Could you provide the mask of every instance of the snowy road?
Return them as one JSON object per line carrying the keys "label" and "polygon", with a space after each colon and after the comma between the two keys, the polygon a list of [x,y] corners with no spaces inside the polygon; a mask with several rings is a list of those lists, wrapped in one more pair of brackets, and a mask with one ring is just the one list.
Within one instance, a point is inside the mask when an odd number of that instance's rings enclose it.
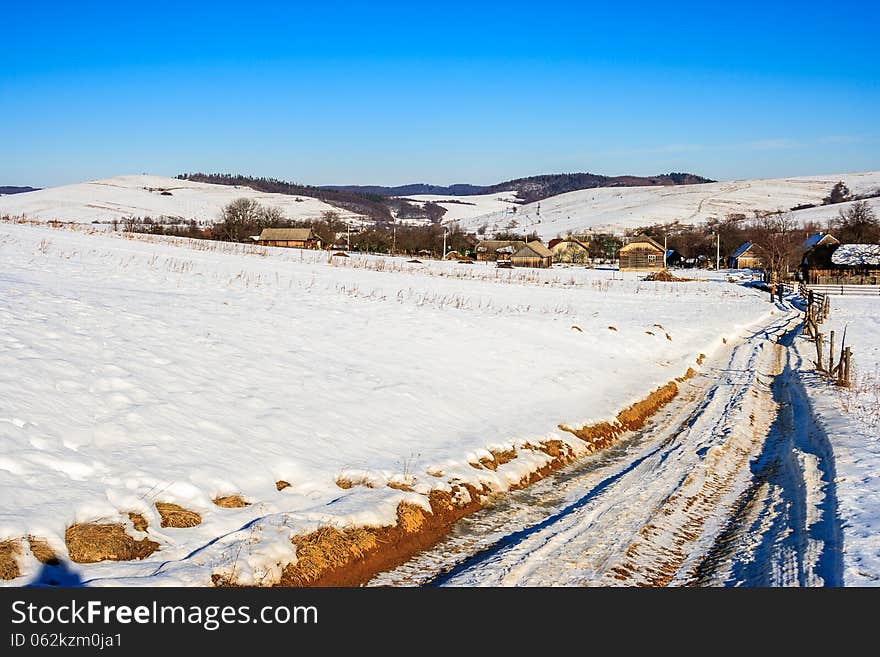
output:
{"label": "snowy road", "polygon": [[796,311],[781,308],[767,328],[726,349],[699,376],[682,385],[682,395],[641,432],[526,489],[499,499],[496,504],[462,520],[444,541],[391,572],[375,577],[373,585],[531,586],[566,585],[830,585],[840,584],[842,543],[836,513],[833,460],[826,439],[813,425],[796,373],[795,350],[790,348],[800,322]]}

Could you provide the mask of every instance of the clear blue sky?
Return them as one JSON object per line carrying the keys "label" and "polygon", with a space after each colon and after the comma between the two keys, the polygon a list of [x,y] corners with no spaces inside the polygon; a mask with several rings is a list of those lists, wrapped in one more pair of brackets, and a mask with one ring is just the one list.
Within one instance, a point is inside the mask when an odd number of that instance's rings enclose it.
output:
{"label": "clear blue sky", "polygon": [[169,175],[196,170],[251,173],[315,184],[490,183],[514,177],[560,171],[649,174],[687,170],[718,179],[799,175],[880,169],[880,9],[877,2],[607,2],[347,2],[126,3],[84,2],[4,2],[0,54],[0,184],[48,186],[126,173]]}

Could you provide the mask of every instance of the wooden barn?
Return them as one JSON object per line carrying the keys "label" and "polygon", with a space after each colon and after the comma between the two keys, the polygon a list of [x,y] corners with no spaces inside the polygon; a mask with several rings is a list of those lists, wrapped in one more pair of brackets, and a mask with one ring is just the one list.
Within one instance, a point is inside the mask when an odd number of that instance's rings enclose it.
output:
{"label": "wooden barn", "polygon": [[654,240],[646,236],[638,236],[619,249],[619,267],[621,271],[627,270],[640,271],[658,271],[663,269],[664,248]]}
{"label": "wooden barn", "polygon": [[526,244],[513,254],[510,259],[513,266],[518,267],[547,268],[551,267],[553,258],[553,253],[542,243],[536,240]]}
{"label": "wooden barn", "polygon": [[258,239],[259,244],[267,246],[273,246],[310,249],[320,249],[322,245],[319,237],[313,233],[312,228],[264,228],[261,233]]}
{"label": "wooden barn", "polygon": [[589,253],[589,243],[573,238],[566,238],[558,240],[552,240],[549,247],[552,253],[552,258],[554,263],[586,264],[590,262]]}
{"label": "wooden barn", "polygon": [[744,242],[729,258],[729,266],[733,269],[759,269],[763,267],[763,263],[760,257],[756,252],[756,248],[754,244],[750,242]]}
{"label": "wooden barn", "polygon": [[488,261],[492,262],[500,260],[510,260],[512,255],[526,245],[526,241],[513,241],[488,240],[478,242],[475,249],[477,261]]}
{"label": "wooden barn", "polygon": [[807,284],[822,285],[846,284],[855,285],[880,285],[880,244],[850,244],[828,243],[815,246],[804,254],[801,264],[801,277]]}

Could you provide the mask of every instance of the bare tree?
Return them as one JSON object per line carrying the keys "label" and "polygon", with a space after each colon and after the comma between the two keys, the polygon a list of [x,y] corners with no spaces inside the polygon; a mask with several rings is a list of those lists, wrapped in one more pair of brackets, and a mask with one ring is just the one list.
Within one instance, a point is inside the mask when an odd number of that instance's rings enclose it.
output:
{"label": "bare tree", "polygon": [[872,208],[866,201],[860,201],[855,203],[845,211],[841,210],[836,218],[831,221],[831,231],[837,239],[844,243],[880,243],[880,223],[876,217]]}
{"label": "bare tree", "polygon": [[786,279],[790,266],[794,265],[798,247],[801,242],[796,220],[790,214],[770,214],[755,218],[748,230],[748,233],[757,253],[763,261],[766,271],[771,275],[771,281],[780,281]]}
{"label": "bare tree", "polygon": [[221,238],[230,241],[241,241],[247,236],[248,228],[252,230],[259,225],[265,211],[259,203],[253,199],[245,198],[240,198],[231,202],[221,210],[220,220],[216,228]]}

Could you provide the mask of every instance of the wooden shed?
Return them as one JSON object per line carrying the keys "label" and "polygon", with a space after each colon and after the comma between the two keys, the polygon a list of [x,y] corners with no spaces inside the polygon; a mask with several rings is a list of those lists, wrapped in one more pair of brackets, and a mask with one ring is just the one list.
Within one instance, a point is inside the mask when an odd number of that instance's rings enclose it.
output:
{"label": "wooden shed", "polygon": [[486,240],[478,242],[475,249],[477,261],[488,261],[493,262],[499,260],[510,260],[512,255],[526,245],[525,241]]}
{"label": "wooden shed", "polygon": [[760,257],[756,252],[755,245],[751,242],[744,242],[729,258],[729,266],[734,269],[758,269],[763,267],[763,262]]}
{"label": "wooden shed", "polygon": [[619,249],[619,270],[648,271],[658,271],[663,269],[664,248],[654,240],[646,236],[638,236]]}
{"label": "wooden shed", "polygon": [[553,262],[559,263],[580,264],[586,264],[590,262],[589,253],[589,243],[573,238],[567,238],[559,240],[552,240],[550,249],[552,253]]}
{"label": "wooden shed", "polygon": [[880,244],[851,244],[827,243],[815,246],[804,255],[801,266],[802,279],[809,284],[824,285],[844,284],[857,285],[880,285]]}
{"label": "wooden shed", "polygon": [[513,266],[520,267],[547,268],[552,266],[553,253],[542,243],[536,240],[526,244],[513,254],[510,259]]}
{"label": "wooden shed", "polygon": [[259,244],[267,246],[273,246],[312,249],[320,249],[322,245],[319,237],[313,233],[312,228],[264,228],[261,233],[258,239]]}

